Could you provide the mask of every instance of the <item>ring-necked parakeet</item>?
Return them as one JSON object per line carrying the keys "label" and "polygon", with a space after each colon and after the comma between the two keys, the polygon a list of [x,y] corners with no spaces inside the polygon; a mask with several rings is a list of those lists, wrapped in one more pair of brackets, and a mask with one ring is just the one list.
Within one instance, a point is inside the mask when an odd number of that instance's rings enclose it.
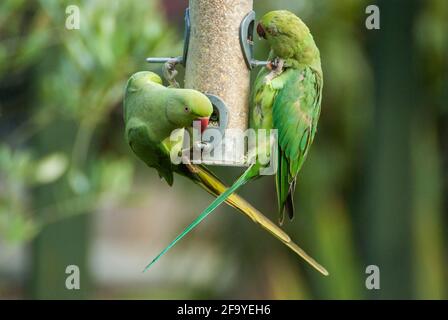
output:
{"label": "ring-necked parakeet", "polygon": [[[125,92],[124,105],[125,132],[127,141],[135,154],[149,166],[155,168],[158,172],[171,186],[174,172],[186,177],[216,197],[224,192],[227,188],[221,181],[202,165],[196,165],[189,163],[173,164],[170,158],[170,151],[178,153],[181,149],[181,143],[174,144],[170,143],[170,135],[173,130],[192,126],[193,121],[200,120],[204,128],[212,112],[212,105],[206,96],[196,90],[168,88],[162,85],[162,79],[155,73],[145,71],[134,74],[128,81]],[[291,249],[302,256],[306,254],[291,240],[289,236],[271,221],[236,194],[231,194],[225,201],[271,233]],[[155,262],[179,240],[201,221],[197,219],[197,222],[192,224],[152,261],[145,270]]]}
{"label": "ring-necked parakeet", "polygon": [[293,196],[296,184],[297,176],[307,156],[310,147],[314,139],[320,114],[323,82],[323,78],[319,51],[307,26],[296,15],[287,11],[281,10],[267,13],[261,20],[257,27],[257,33],[270,44],[271,50],[269,59],[276,64],[270,72],[265,69],[261,70],[255,82],[252,104],[251,125],[254,129],[263,128],[274,128],[278,130],[278,166],[276,176],[276,184],[279,212],[279,222],[283,222],[285,210],[291,220],[294,215]]}
{"label": "ring-necked parakeet", "polygon": [[[276,175],[276,185],[280,219],[279,223],[283,222],[284,212],[287,211],[290,218],[294,216],[293,195],[295,189],[297,176],[306,158],[316,132],[317,124],[320,113],[323,79],[319,51],[307,26],[296,15],[287,11],[282,10],[270,12],[263,16],[257,27],[257,34],[269,43],[271,50],[269,58],[272,62],[268,66],[271,71],[264,69],[260,71],[256,79],[252,93],[251,102],[251,127],[255,129],[278,129],[278,163]],[[267,165],[255,161],[240,177],[232,186],[212,202],[190,226],[194,227],[239,188],[248,182],[260,177],[260,170]],[[310,264],[324,275],[328,275],[327,271],[307,255],[300,255]],[[263,146],[258,148],[257,152],[266,152]],[[268,153],[272,149],[268,147]]]}

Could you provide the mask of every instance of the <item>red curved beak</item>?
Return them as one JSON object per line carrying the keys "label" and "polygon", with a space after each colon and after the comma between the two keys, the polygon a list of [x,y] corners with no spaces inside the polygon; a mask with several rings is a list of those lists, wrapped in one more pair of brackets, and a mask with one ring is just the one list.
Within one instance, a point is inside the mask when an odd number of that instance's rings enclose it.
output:
{"label": "red curved beak", "polygon": [[256,28],[257,33],[261,38],[266,39],[266,33],[262,25],[260,24],[262,23],[258,23],[257,26],[257,30]]}
{"label": "red curved beak", "polygon": [[208,117],[204,117],[199,119],[201,124],[201,133],[203,133],[206,129],[207,128],[209,123],[209,119]]}

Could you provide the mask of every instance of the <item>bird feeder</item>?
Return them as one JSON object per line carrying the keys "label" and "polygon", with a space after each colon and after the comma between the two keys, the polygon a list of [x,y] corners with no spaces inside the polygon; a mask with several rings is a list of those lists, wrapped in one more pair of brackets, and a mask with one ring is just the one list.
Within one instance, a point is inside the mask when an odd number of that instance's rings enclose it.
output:
{"label": "bird feeder", "polygon": [[241,152],[244,141],[244,134],[248,128],[250,83],[250,71],[253,67],[267,64],[263,61],[257,61],[253,59],[253,37],[255,14],[253,10],[253,0],[191,0],[185,14],[185,27],[183,56],[174,58],[147,58],[148,62],[156,63],[165,62],[171,63],[171,70],[173,65],[181,64],[186,68],[185,75],[185,88],[191,88],[202,92],[208,96],[214,107],[214,111],[210,119],[209,128],[203,133],[201,158],[200,162],[206,164],[230,166],[247,166],[245,154]]}

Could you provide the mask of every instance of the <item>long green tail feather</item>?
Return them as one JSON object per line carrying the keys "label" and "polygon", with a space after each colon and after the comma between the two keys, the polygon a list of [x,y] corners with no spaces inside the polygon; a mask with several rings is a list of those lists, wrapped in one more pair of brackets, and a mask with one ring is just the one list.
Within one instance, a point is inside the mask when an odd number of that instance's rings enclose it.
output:
{"label": "long green tail feather", "polygon": [[238,189],[253,178],[254,176],[252,172],[253,166],[246,170],[240,178],[229,188],[215,199],[195,220],[180,234],[162,251],[147,265],[143,271],[144,272],[146,271],[156,262],[169,250],[180,240],[193,229],[202,221],[221,204],[232,194]]}

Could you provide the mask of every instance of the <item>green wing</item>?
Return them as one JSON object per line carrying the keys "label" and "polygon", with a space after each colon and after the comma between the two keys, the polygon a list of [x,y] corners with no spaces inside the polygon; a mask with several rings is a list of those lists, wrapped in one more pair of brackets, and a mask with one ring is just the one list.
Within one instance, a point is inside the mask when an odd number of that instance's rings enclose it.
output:
{"label": "green wing", "polygon": [[301,168],[306,158],[309,148],[313,141],[317,126],[320,110],[322,87],[322,78],[319,73],[308,67],[304,67],[299,69],[289,69],[280,77],[284,77],[283,86],[276,95],[273,106],[273,127],[278,129],[279,156],[276,180],[277,193],[280,216],[280,223],[282,223],[284,216],[286,210],[291,220],[294,216],[293,197],[297,175]]}
{"label": "green wing", "polygon": [[173,184],[173,166],[171,162],[169,153],[163,143],[155,142],[151,141],[147,126],[143,123],[139,121],[128,126],[126,130],[127,140],[131,148],[137,156],[149,166],[155,168],[158,172],[160,177],[165,179],[170,186]]}

